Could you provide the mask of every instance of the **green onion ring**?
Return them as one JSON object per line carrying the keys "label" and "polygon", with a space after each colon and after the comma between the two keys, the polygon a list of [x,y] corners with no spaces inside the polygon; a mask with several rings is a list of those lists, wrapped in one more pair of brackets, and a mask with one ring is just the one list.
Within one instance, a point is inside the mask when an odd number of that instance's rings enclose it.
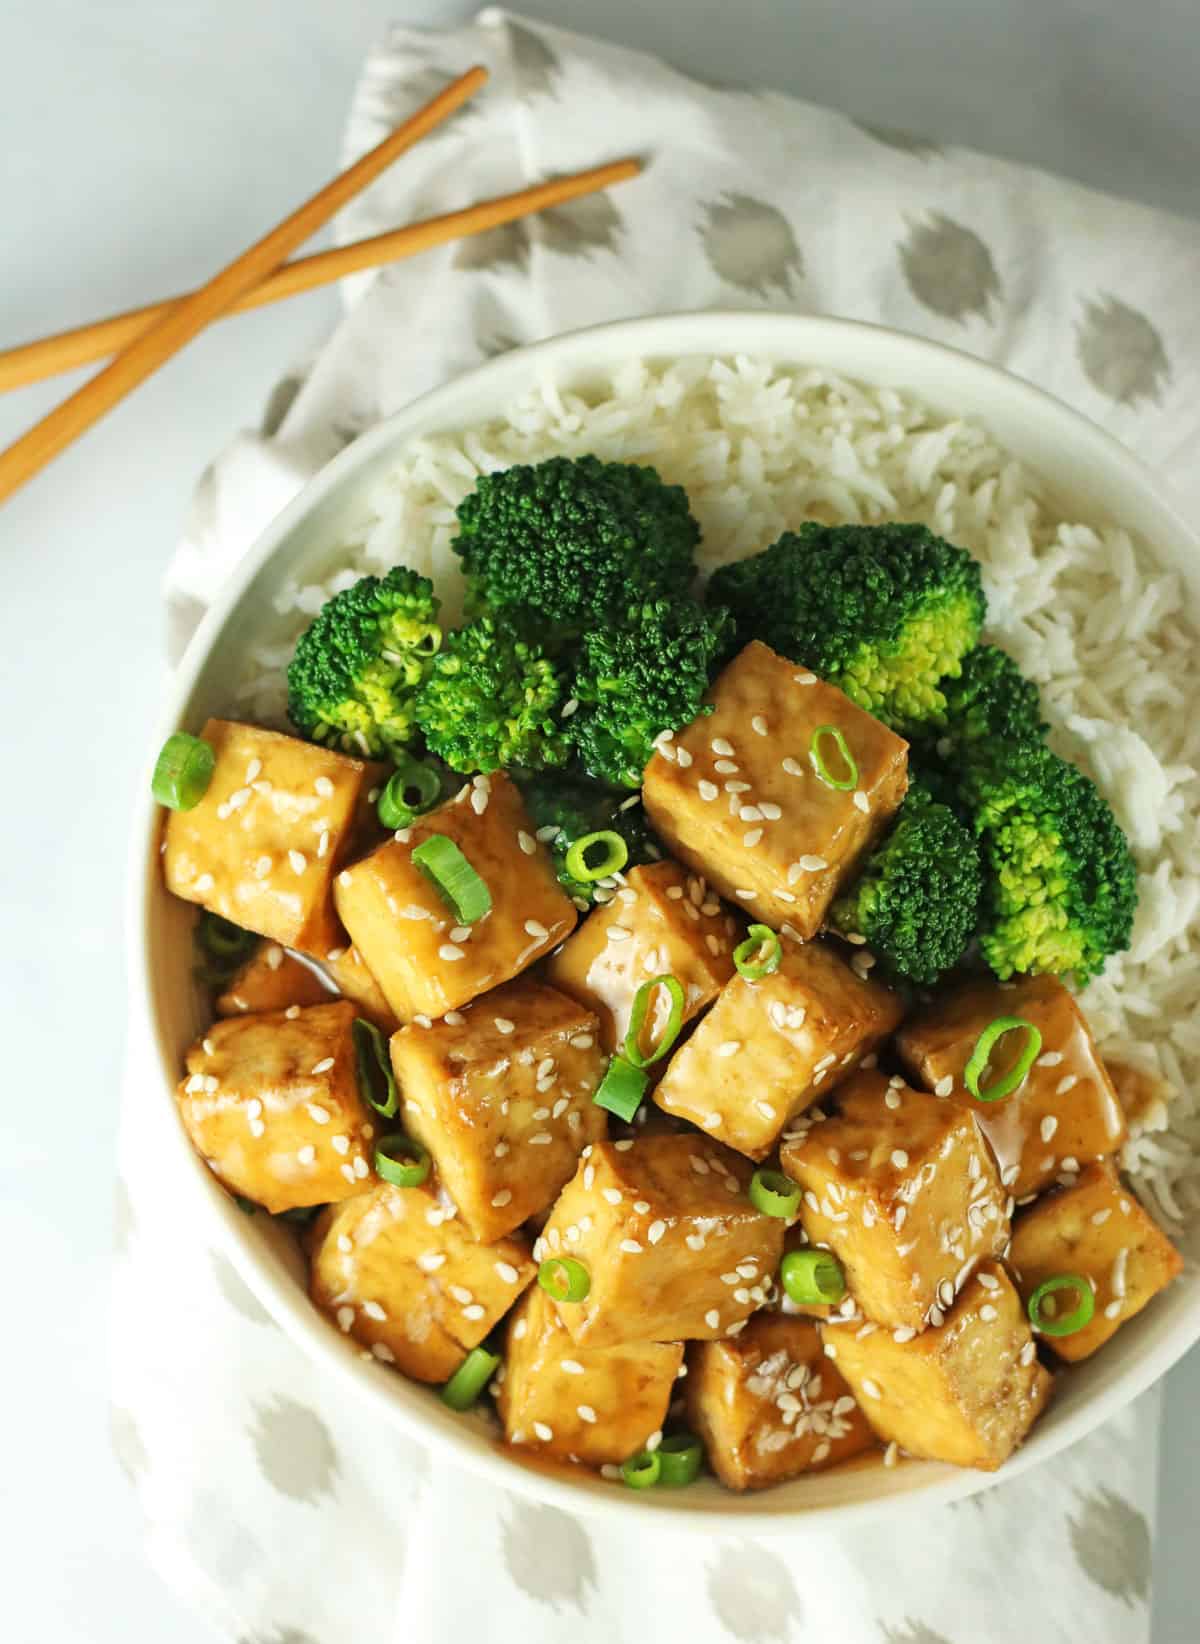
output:
{"label": "green onion ring", "polygon": [[184,732],[177,732],[167,738],[158,755],[152,777],[152,795],[161,806],[185,812],[195,807],[207,792],[215,766],[215,751],[207,741]]}
{"label": "green onion ring", "polygon": [[[969,1093],[981,1102],[1002,1100],[1020,1087],[1041,1050],[1043,1036],[1035,1025],[1021,1018],[1007,1016],[997,1018],[986,1027],[980,1035],[965,1067],[963,1078]],[[980,1089],[979,1080],[988,1064],[993,1048],[1006,1033],[1022,1029],[1028,1035],[1025,1047],[1017,1061],[1009,1071],[985,1089]]]}
{"label": "green onion ring", "polygon": [[627,1459],[621,1466],[621,1473],[625,1484],[632,1489],[644,1489],[651,1488],[659,1482],[662,1466],[658,1451],[653,1452],[643,1449]]}
{"label": "green onion ring", "polygon": [[749,1185],[748,1196],[755,1208],[766,1215],[778,1218],[789,1218],[795,1215],[799,1208],[802,1194],[800,1186],[781,1171],[768,1168],[759,1168],[754,1171]]}
{"label": "green onion ring", "polygon": [[540,1287],[558,1303],[577,1303],[583,1301],[589,1293],[591,1282],[587,1268],[580,1262],[570,1257],[552,1257],[543,1261],[538,1268],[537,1281]]}
{"label": "green onion ring", "polygon": [[492,906],[492,897],[486,884],[454,841],[444,835],[432,834],[412,850],[411,859],[432,882],[455,914],[460,924],[470,925],[489,912]]}
{"label": "green onion ring", "polygon": [[383,1117],[390,1118],[396,1114],[398,1107],[398,1092],[392,1069],[388,1050],[380,1030],[370,1021],[356,1017],[352,1024],[352,1036],[356,1052],[358,1089],[364,1101]]}
{"label": "green onion ring", "polygon": [[461,1412],[468,1410],[473,1406],[500,1363],[500,1357],[480,1347],[472,1349],[442,1388],[440,1398],[451,1409]]}
{"label": "green onion ring", "polygon": [[[813,731],[810,741],[810,760],[817,775],[827,786],[839,791],[848,791],[856,788],[859,780],[859,771],[857,763],[840,728],[833,725],[821,725]],[[847,768],[848,775],[844,778],[837,778],[830,771],[822,755],[820,745],[824,736],[831,736]]]}
{"label": "green onion ring", "polygon": [[412,1188],[421,1185],[430,1174],[431,1160],[427,1148],[400,1131],[383,1137],[376,1146],[374,1156],[375,1170],[382,1179],[401,1188]]}
{"label": "green onion ring", "polygon": [[[629,855],[627,842],[620,834],[612,830],[599,830],[580,837],[573,842],[566,853],[564,863],[567,873],[576,880],[583,882],[595,881],[612,875],[625,867]],[[588,863],[587,853],[598,845],[608,847],[604,859],[598,863]]]}
{"label": "green onion ring", "polygon": [[409,826],[418,815],[429,810],[437,801],[441,793],[441,782],[435,771],[413,759],[402,757],[397,760],[397,767],[384,786],[377,803],[377,813],[380,823],[386,828],[393,831]]}
{"label": "green onion ring", "polygon": [[197,938],[202,948],[212,957],[227,966],[249,956],[260,940],[257,934],[246,930],[216,914],[206,911],[200,918],[197,928]]}
{"label": "green onion ring", "polygon": [[[629,1024],[624,1043],[624,1057],[634,1068],[644,1069],[660,1059],[671,1049],[682,1028],[685,996],[682,984],[672,974],[662,974],[641,984],[633,999]],[[670,997],[671,1003],[666,1024],[659,1039],[649,1054],[643,1054],[639,1041],[653,991],[660,986],[665,987]]]}
{"label": "green onion ring", "polygon": [[841,1301],[846,1291],[845,1277],[840,1262],[830,1252],[814,1248],[789,1251],[784,1256],[779,1269],[779,1280],[790,1299],[799,1305],[831,1305]]}
{"label": "green onion ring", "polygon": [[[1087,1326],[1093,1318],[1095,1309],[1095,1296],[1087,1279],[1073,1274],[1057,1274],[1043,1281],[1028,1298],[1027,1311],[1034,1330],[1046,1336],[1061,1337],[1073,1334]],[[1062,1318],[1043,1316],[1041,1309],[1046,1297],[1060,1290],[1075,1290],[1080,1302],[1073,1312]]]}
{"label": "green onion ring", "polygon": [[631,1122],[642,1102],[648,1083],[648,1075],[640,1069],[635,1068],[621,1056],[614,1055],[603,1078],[592,1099],[593,1103],[627,1122]]}
{"label": "green onion ring", "polygon": [[[736,969],[743,978],[752,981],[761,980],[778,970],[782,956],[782,948],[779,936],[766,925],[754,924],[749,927],[747,938],[735,948],[733,958]],[[756,960],[754,956],[764,950],[762,957]]]}
{"label": "green onion ring", "polygon": [[660,1461],[659,1483],[664,1486],[677,1487],[689,1485],[699,1474],[704,1458],[704,1450],[699,1440],[688,1431],[664,1437],[655,1455]]}

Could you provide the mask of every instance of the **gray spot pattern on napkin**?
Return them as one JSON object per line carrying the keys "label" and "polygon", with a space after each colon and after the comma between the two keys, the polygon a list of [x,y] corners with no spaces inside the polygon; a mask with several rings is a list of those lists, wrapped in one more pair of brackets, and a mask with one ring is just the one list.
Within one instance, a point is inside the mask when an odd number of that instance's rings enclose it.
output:
{"label": "gray spot pattern on napkin", "polygon": [[309,1632],[291,1627],[277,1627],[267,1631],[256,1631],[250,1634],[240,1635],[235,1644],[320,1644],[319,1640]]}
{"label": "gray spot pattern on napkin", "polygon": [[549,249],[564,255],[587,257],[594,248],[614,252],[619,250],[623,218],[605,194],[596,194],[542,211],[534,220],[536,235]]}
{"label": "gray spot pattern on napkin", "polygon": [[944,1634],[938,1633],[921,1621],[906,1617],[903,1622],[894,1627],[880,1621],[881,1637],[885,1644],[951,1644]]}
{"label": "gray spot pattern on napkin", "polygon": [[109,1408],[109,1431],[111,1447],[118,1464],[128,1480],[135,1485],[147,1467],[148,1456],[139,1431],[131,1414],[115,1404]]}
{"label": "gray spot pattern on napkin", "polygon": [[[387,124],[390,126],[410,117],[461,76],[458,72],[452,74],[431,66],[418,72],[390,82],[383,90],[383,110]],[[487,93],[487,87],[483,86],[465,103],[451,113],[425,140],[436,139],[437,135],[460,121],[474,117],[478,113],[477,104]]]}
{"label": "gray spot pattern on napkin", "polygon": [[137,1222],[128,1188],[123,1178],[118,1177],[114,1190],[112,1236],[114,1254],[121,1258],[127,1254],[136,1231]]}
{"label": "gray spot pattern on napkin", "polygon": [[273,1326],[274,1320],[253,1294],[224,1255],[214,1250],[210,1252],[210,1261],[216,1283],[222,1295],[243,1317],[257,1324]]}
{"label": "gray spot pattern on napkin", "polygon": [[747,1542],[723,1547],[707,1570],[708,1595],[717,1617],[729,1632],[744,1644],[784,1644],[794,1636],[793,1625],[801,1620],[801,1603],[792,1577],[782,1559],[762,1546]]}
{"label": "gray spot pattern on napkin", "polygon": [[577,1520],[557,1509],[514,1500],[502,1524],[502,1550],[505,1564],[514,1582],[530,1597],[558,1611],[566,1604],[584,1613],[596,1586],[596,1564],[590,1537]]}
{"label": "gray spot pattern on napkin", "polygon": [[712,270],[721,281],[764,298],[772,287],[787,295],[794,276],[803,276],[804,261],[788,219],[772,204],[742,193],[730,192],[705,207],[706,219],[701,228],[702,246]]}
{"label": "gray spot pattern on napkin", "polygon": [[1170,379],[1170,367],[1162,337],[1147,317],[1108,293],[1087,303],[1076,333],[1076,350],[1082,369],[1095,388],[1119,404],[1133,406],[1140,398],[1160,402],[1163,388]]}
{"label": "gray spot pattern on napkin", "polygon": [[524,221],[515,221],[484,232],[463,241],[453,255],[451,267],[462,270],[484,270],[499,271],[506,266],[523,273],[527,270],[530,253],[529,225]]}
{"label": "gray spot pattern on napkin", "polygon": [[255,1424],[250,1432],[260,1469],[267,1480],[283,1494],[300,1501],[315,1503],[323,1496],[333,1494],[334,1481],[339,1471],[339,1461],[328,1429],[313,1411],[285,1397],[276,1397],[272,1402],[254,1406]]}
{"label": "gray spot pattern on napkin", "polygon": [[923,136],[885,125],[859,120],[853,120],[854,127],[879,143],[921,160],[941,156],[944,151],[942,145]]}
{"label": "gray spot pattern on napkin", "polygon": [[1084,1574],[1103,1590],[1131,1607],[1138,1601],[1145,1602],[1149,1592],[1152,1561],[1150,1533],[1146,1517],[1123,1497],[1104,1487],[1080,1496],[1081,1510],[1078,1517],[1068,1517],[1068,1528],[1073,1551]]}
{"label": "gray spot pattern on napkin", "polygon": [[514,71],[519,93],[527,97],[543,95],[553,97],[562,71],[558,58],[541,37],[522,25],[509,21],[507,25]]}
{"label": "gray spot pattern on napkin", "polygon": [[910,221],[908,238],[897,247],[906,282],[917,301],[933,312],[961,324],[974,314],[990,320],[990,302],[1002,295],[1002,287],[990,251],[975,232],[940,213],[929,212],[924,222]]}
{"label": "gray spot pattern on napkin", "polygon": [[278,381],[269,394],[260,422],[260,433],[265,437],[270,437],[277,433],[291,407],[303,386],[305,378],[291,373]]}

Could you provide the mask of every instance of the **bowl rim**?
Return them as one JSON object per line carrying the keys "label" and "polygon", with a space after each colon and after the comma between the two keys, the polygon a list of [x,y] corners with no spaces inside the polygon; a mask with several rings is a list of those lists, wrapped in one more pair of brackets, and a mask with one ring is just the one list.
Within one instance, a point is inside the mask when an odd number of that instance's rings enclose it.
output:
{"label": "bowl rim", "polygon": [[[580,328],[509,351],[425,392],[360,436],[310,478],[243,555],[204,614],[171,679],[145,756],[133,808],[126,880],[125,935],[131,1038],[146,1055],[132,1061],[160,1079],[167,1100],[159,1104],[165,1165],[178,1173],[187,1209],[200,1221],[200,1236],[218,1245],[281,1328],[320,1369],[412,1439],[502,1488],[586,1517],[629,1512],[625,1493],[524,1466],[494,1445],[464,1445],[461,1419],[431,1420],[428,1401],[410,1410],[392,1395],[393,1374],[380,1365],[364,1366],[316,1313],[302,1287],[283,1280],[244,1236],[246,1221],[194,1151],[172,1110],[178,1063],[154,1011],[149,939],[153,900],[163,894],[157,867],[159,811],[150,794],[150,775],[160,742],[177,727],[209,654],[251,583],[308,515],[393,447],[455,423],[455,411],[487,391],[497,409],[548,370],[586,372],[616,358],[660,360],[697,355],[754,358],[753,338],[765,330],[777,338],[766,357],[800,367],[830,355],[846,354],[848,362],[821,367],[848,378],[903,388],[907,363],[941,366],[950,385],[972,379],[1013,417],[1051,418],[1068,436],[1080,457],[1112,475],[1157,522],[1153,536],[1174,535],[1200,564],[1200,539],[1178,511],[1165,480],[1105,430],[1049,392],[963,350],[871,322],[760,310],[709,310],[648,316]],[[771,1508],[769,1490],[729,1507],[686,1508],[681,1498],[655,1492],[639,1496],[637,1511],[674,1530],[772,1538],[818,1522],[840,1527],[907,1508],[927,1508],[958,1500],[1027,1471],[1083,1437],[1140,1395],[1200,1339],[1200,1294],[1184,1316],[1157,1330],[1136,1362],[1111,1376],[1057,1426],[1021,1447],[997,1474],[927,1463],[898,1469],[894,1478],[920,1471],[911,1488],[864,1500]],[[986,411],[963,413],[991,428]],[[879,350],[879,370],[864,365]]]}

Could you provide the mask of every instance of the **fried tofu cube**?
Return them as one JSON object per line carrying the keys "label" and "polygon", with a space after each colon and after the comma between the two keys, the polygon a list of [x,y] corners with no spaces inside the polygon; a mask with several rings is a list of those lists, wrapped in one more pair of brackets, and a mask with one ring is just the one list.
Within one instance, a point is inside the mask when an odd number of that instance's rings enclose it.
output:
{"label": "fried tofu cube", "polygon": [[536,1284],[526,1291],[509,1322],[497,1404],[507,1441],[566,1460],[572,1459],[594,1467],[622,1462],[642,1448],[653,1433],[661,1431],[683,1357],[683,1344],[642,1342],[604,1348],[576,1346],[560,1319],[554,1303]]}
{"label": "fried tofu cube", "polygon": [[[1124,1190],[1110,1166],[1092,1165],[1082,1173],[1076,1185],[1046,1195],[1016,1219],[1009,1259],[1024,1302],[1046,1278],[1069,1273],[1090,1282],[1094,1298],[1094,1314],[1087,1326],[1067,1336],[1042,1335],[1041,1340],[1062,1359],[1074,1363],[1091,1355],[1182,1271],[1181,1254],[1132,1195]],[[1072,1292],[1063,1292],[1064,1311],[1070,1312],[1077,1305]]]}
{"label": "fried tofu cube", "polygon": [[296,1011],[249,1015],[218,1022],[186,1054],[187,1076],[177,1088],[181,1118],[194,1145],[226,1187],[274,1212],[337,1201],[362,1191],[370,1177],[375,1115],[360,1095],[352,1025],[357,1012],[350,1002],[336,1000]]}
{"label": "fried tofu cube", "polygon": [[392,1009],[374,977],[353,945],[344,945],[333,949],[325,956],[324,969],[336,985],[342,995],[356,1004],[360,1014],[370,1021],[385,1035],[390,1037],[401,1025],[400,1020]]}
{"label": "fried tofu cube", "polygon": [[419,1381],[443,1383],[513,1305],[536,1273],[527,1241],[514,1237],[486,1247],[473,1240],[444,1198],[430,1185],[405,1189],[385,1182],[321,1213],[309,1235],[310,1293],[314,1302],[347,1334],[378,1358]]}
{"label": "fried tofu cube", "polygon": [[[899,807],[907,788],[907,743],[835,688],[755,640],[728,664],[706,696],[713,710],[658,746],[645,774],[643,796],[647,815],[673,853],[751,915],[777,929],[787,926],[805,941],[816,934],[839,887]],[[842,788],[823,780],[811,753],[815,749],[835,782],[854,781]],[[854,762],[848,766],[832,731],[839,732]]]}
{"label": "fried tofu cube", "polygon": [[715,1138],[758,1161],[768,1155],[790,1120],[837,1084],[897,1026],[904,1012],[898,996],[879,984],[861,978],[829,947],[819,942],[797,946],[785,942],[778,971],[755,982],[735,974],[684,1046],[672,1058],[653,1098],[664,1110],[690,1120]]}
{"label": "fried tofu cube", "polygon": [[[710,1003],[734,971],[732,953],[741,936],[741,926],[703,882],[670,860],[633,868],[611,903],[596,909],[546,966],[547,979],[598,1014],[604,1048],[612,1053],[623,1044],[629,1025],[633,1000],[640,986],[655,975],[673,974],[685,989],[685,1024]],[[664,989],[657,989],[644,1028],[650,1043],[661,1031],[670,1005]]]}
{"label": "fried tofu cube", "polygon": [[[897,1048],[906,1065],[924,1085],[974,1113],[997,1158],[1005,1184],[1018,1199],[1042,1191],[1060,1175],[1117,1151],[1126,1138],[1126,1125],[1117,1096],[1082,1013],[1068,990],[1053,976],[1035,976],[1009,984],[983,983],[954,993],[905,1026],[897,1038]],[[1019,1089],[1002,1100],[980,1102],[970,1095],[963,1082],[964,1070],[981,1034],[994,1020],[1007,1016],[1031,1023],[1042,1035],[1041,1051]],[[1017,1055],[1027,1036],[1015,1032],[1004,1036],[997,1047],[998,1057]],[[980,1087],[986,1089],[1003,1068],[986,1072]]]}
{"label": "fried tofu cube", "polygon": [[1047,1403],[1053,1379],[1036,1357],[1036,1347],[1019,1297],[1002,1266],[989,1261],[967,1282],[944,1323],[915,1337],[879,1326],[833,1323],[820,1326],[826,1353],[850,1386],[877,1435],[915,1456],[993,1472],[1019,1445]]}
{"label": "fried tofu cube", "polygon": [[168,890],[280,944],[321,958],[341,940],[331,889],[338,870],[353,853],[375,841],[379,833],[371,795],[384,781],[384,766],[350,757],[280,733],[233,721],[209,719],[201,734],[215,752],[215,768],[205,796],[191,810],[166,812],[163,869]]}
{"label": "fried tofu cube", "polygon": [[993,1161],[972,1114],[873,1071],[858,1071],[841,1090],[838,1113],[796,1139],[783,1142],[781,1166],[803,1189],[800,1218],[811,1242],[829,1247],[842,1262],[849,1288],[867,1317],[883,1325],[917,1331],[938,1324],[978,1262],[1005,1249],[1010,1229],[1010,1210]]}
{"label": "fried tofu cube", "polygon": [[589,1271],[590,1289],[582,1302],[555,1304],[572,1339],[581,1346],[613,1346],[628,1342],[712,1339],[728,1334],[764,1302],[781,1256],[784,1222],[756,1211],[746,1195],[752,1169],[745,1160],[697,1135],[658,1133],[618,1142],[598,1142],[583,1156],[535,1247],[535,1257],[572,1256]]}
{"label": "fried tofu cube", "polygon": [[810,1320],[763,1312],[751,1319],[745,1330],[732,1340],[701,1342],[691,1346],[685,1388],[689,1424],[705,1443],[709,1465],[728,1488],[741,1491],[766,1487],[808,1472],[831,1467],[875,1445],[874,1434],[840,1373],[825,1357],[818,1327]]}
{"label": "fried tofu cube", "polygon": [[[577,924],[577,910],[558,884],[548,851],[538,842],[516,787],[503,772],[474,778],[458,795],[337,876],[335,890],[336,907],[356,949],[396,1015],[405,1022],[420,1016],[439,1017],[515,976],[563,940]],[[436,886],[413,859],[413,850],[435,834],[451,839],[489,889],[492,908],[470,926],[462,926]]]}
{"label": "fried tofu cube", "polygon": [[303,1007],[330,1002],[334,996],[320,976],[309,966],[273,942],[258,946],[228,980],[215,1001],[216,1014],[221,1017],[281,1011],[291,1007]]}
{"label": "fried tofu cube", "polygon": [[427,1029],[415,1024],[400,1030],[391,1041],[392,1064],[403,1099],[404,1126],[432,1155],[440,1178],[475,1237],[489,1243],[547,1209],[574,1172],[583,1147],[606,1135],[607,1115],[591,1101],[606,1068],[596,1016],[568,996],[525,977],[495,990]]}

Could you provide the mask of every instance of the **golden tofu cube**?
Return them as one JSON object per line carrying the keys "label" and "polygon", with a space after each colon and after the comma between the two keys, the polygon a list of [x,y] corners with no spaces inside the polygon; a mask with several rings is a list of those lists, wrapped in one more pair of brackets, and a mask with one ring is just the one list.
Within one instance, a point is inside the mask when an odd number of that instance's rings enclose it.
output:
{"label": "golden tofu cube", "polygon": [[835,1465],[875,1445],[874,1434],[840,1373],[825,1357],[818,1327],[811,1321],[771,1312],[756,1315],[735,1339],[697,1343],[690,1349],[685,1393],[690,1427],[704,1440],[709,1464],[725,1486],[738,1491],[760,1488]]}
{"label": "golden tofu cube", "polygon": [[194,1145],[226,1187],[274,1212],[337,1201],[362,1191],[372,1174],[372,1145],[376,1116],[361,1097],[352,1025],[357,1012],[350,1002],[335,1000],[296,1011],[250,1015],[217,1022],[186,1054],[187,1077],[177,1087],[181,1118]]}
{"label": "golden tofu cube", "polygon": [[1011,1212],[993,1160],[972,1114],[873,1071],[859,1071],[841,1090],[838,1113],[781,1147],[782,1168],[804,1189],[800,1216],[811,1243],[829,1247],[842,1262],[849,1288],[867,1317],[883,1325],[920,1330],[939,1323],[980,1259],[1002,1252],[1009,1238]]}
{"label": "golden tofu cube", "polygon": [[372,974],[353,945],[344,945],[333,949],[325,956],[323,967],[342,995],[356,1004],[360,1014],[375,1025],[384,1035],[389,1036],[397,1030],[401,1024]]}
{"label": "golden tofu cube", "polygon": [[989,1471],[997,1469],[1021,1442],[1049,1399],[1053,1378],[1040,1363],[1021,1301],[1003,1268],[991,1261],[980,1268],[963,1289],[944,1323],[915,1337],[879,1326],[833,1323],[820,1326],[826,1353],[850,1386],[877,1435],[915,1456]]}
{"label": "golden tofu cube", "polygon": [[630,1343],[610,1348],[578,1347],[562,1324],[553,1301],[536,1284],[526,1291],[509,1322],[497,1404],[508,1443],[595,1467],[620,1463],[643,1448],[648,1438],[662,1429],[684,1352],[681,1343]]}
{"label": "golden tofu cube", "polygon": [[216,753],[211,783],[198,805],[187,811],[167,811],[164,832],[163,870],[167,889],[277,943],[321,958],[342,939],[330,892],[337,872],[347,858],[379,837],[371,795],[383,782],[385,768],[280,733],[233,721],[210,719],[201,734]]}
{"label": "golden tofu cube", "polygon": [[587,1269],[591,1284],[586,1298],[578,1303],[557,1302],[562,1321],[576,1343],[593,1347],[635,1342],[719,1338],[737,1329],[766,1298],[780,1259],[785,1223],[755,1210],[746,1194],[752,1170],[745,1160],[698,1135],[661,1133],[591,1146],[562,1194],[533,1251],[538,1259],[572,1256]]}
{"label": "golden tofu cube", "polygon": [[653,1096],[660,1108],[689,1120],[720,1141],[759,1161],[771,1151],[788,1122],[835,1085],[897,1027],[904,1011],[899,997],[881,985],[861,978],[829,947],[818,942],[799,946],[785,942],[778,971],[756,982],[735,974],[683,1047],[675,1054]]}
{"label": "golden tofu cube", "polygon": [[[548,851],[538,843],[517,789],[504,773],[476,777],[452,800],[424,816],[336,878],[336,906],[356,949],[400,1020],[439,1017],[513,977],[562,941],[577,924],[577,910],[558,884]],[[463,926],[436,886],[412,858],[413,850],[435,834],[451,839],[489,889],[492,908],[470,926]]]}
{"label": "golden tofu cube", "polygon": [[524,977],[493,991],[426,1029],[414,1024],[399,1031],[391,1041],[392,1064],[403,1099],[404,1128],[429,1150],[443,1183],[475,1237],[489,1243],[548,1208],[574,1172],[583,1146],[606,1135],[606,1113],[591,1101],[607,1066],[596,1017],[565,994]]}
{"label": "golden tofu cube", "polygon": [[321,1213],[309,1235],[310,1291],[313,1301],[347,1334],[378,1358],[419,1381],[444,1383],[510,1308],[535,1275],[527,1241],[514,1237],[486,1247],[473,1240],[443,1196],[429,1184],[412,1189],[381,1183]]}
{"label": "golden tofu cube", "polygon": [[[897,1048],[908,1068],[930,1089],[973,1112],[997,1157],[1004,1183],[1017,1199],[1040,1192],[1058,1177],[1119,1149],[1127,1134],[1118,1098],[1081,1012],[1069,991],[1053,976],[1035,976],[1004,984],[982,983],[954,993],[905,1026],[897,1038]],[[1041,1052],[1018,1090],[1001,1100],[980,1102],[970,1095],[963,1082],[964,1071],[982,1032],[1001,1016],[1029,1022],[1042,1033]],[[998,1058],[1017,1055],[1027,1036],[1014,1032],[999,1041]],[[986,1072],[980,1086],[986,1090],[1004,1068]]]}
{"label": "golden tofu cube", "polygon": [[[1068,1336],[1041,1335],[1040,1339],[1062,1359],[1072,1363],[1087,1358],[1177,1276],[1184,1266],[1179,1252],[1133,1196],[1124,1190],[1111,1168],[1095,1164],[1084,1171],[1076,1185],[1046,1195],[1016,1219],[1009,1259],[1024,1302],[1046,1278],[1071,1273],[1091,1284],[1095,1309],[1090,1323]],[[1077,1306],[1073,1292],[1063,1291],[1061,1298],[1065,1313]]]}
{"label": "golden tofu cube", "polygon": [[[647,816],[674,853],[752,917],[778,929],[789,928],[805,941],[816,934],[840,885],[896,812],[907,788],[907,743],[837,690],[755,640],[728,664],[706,696],[713,710],[658,747],[645,773],[643,795]],[[837,787],[822,779],[811,755],[814,743],[827,771],[839,782],[854,777],[831,731],[842,735],[858,772],[853,787]]]}
{"label": "golden tofu cube", "polygon": [[282,1011],[290,1007],[303,1007],[330,1002],[334,997],[332,991],[311,967],[275,943],[264,943],[232,974],[215,1000],[217,1016],[228,1017],[246,1014]]}
{"label": "golden tofu cube", "polygon": [[[631,869],[613,901],[597,909],[546,966],[547,979],[598,1014],[604,1046],[610,1053],[620,1048],[628,1031],[633,1000],[640,986],[654,976],[673,974],[685,992],[685,1023],[710,1003],[734,971],[732,953],[742,934],[740,925],[702,881],[670,860]],[[662,1032],[670,1005],[664,988],[656,989],[643,1030],[650,1043]]]}

